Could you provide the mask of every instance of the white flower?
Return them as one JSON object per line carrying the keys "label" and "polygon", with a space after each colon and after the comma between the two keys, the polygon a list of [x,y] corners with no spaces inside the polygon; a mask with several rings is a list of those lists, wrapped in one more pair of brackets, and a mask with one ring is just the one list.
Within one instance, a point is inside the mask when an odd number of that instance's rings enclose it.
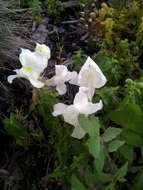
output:
{"label": "white flower", "polygon": [[22,67],[23,68],[14,70],[16,73],[16,75],[12,75],[8,76],[8,82],[11,83],[12,83],[15,78],[20,77],[28,79],[34,87],[39,88],[43,87],[44,85],[44,83],[40,81],[40,76],[41,74],[47,66],[48,61],[46,56],[44,56],[36,52],[31,52],[30,50],[26,49],[22,49],[22,52],[20,54],[19,59],[22,65]]}
{"label": "white flower", "polygon": [[65,82],[70,81],[71,79],[71,81],[76,77],[77,73],[74,71],[72,72],[68,71],[67,67],[63,65],[56,65],[55,68],[55,76],[52,77],[52,78],[47,81],[47,85],[50,86],[56,86],[56,89],[59,93],[60,94],[62,95],[66,93],[66,87]]}
{"label": "white flower", "polygon": [[82,87],[86,87],[89,88],[88,97],[91,100],[94,94],[95,90],[95,88],[99,88],[105,85],[105,84],[107,80],[106,78],[96,63],[89,57],[88,57],[86,61],[82,67],[78,75],[76,82],[72,83],[72,82],[69,83],[75,84]]}
{"label": "white flower", "polygon": [[43,55],[47,57],[47,59],[50,59],[51,55],[51,52],[49,47],[44,44],[40,45],[42,44],[36,43],[36,46],[35,51],[38,52]]}
{"label": "white flower", "polygon": [[87,116],[90,114],[94,113],[101,109],[102,109],[103,105],[101,100],[97,103],[94,104],[88,101],[88,95],[87,97],[88,91],[89,89],[85,87],[81,87],[80,86],[79,91],[76,95],[74,99],[74,103],[71,105],[66,105],[62,103],[55,104],[54,107],[53,116],[63,115],[65,122],[66,122],[74,126],[75,127],[71,136],[75,138],[80,139],[84,137],[85,133],[83,129],[80,125],[79,120],[79,115],[82,114],[86,115]]}

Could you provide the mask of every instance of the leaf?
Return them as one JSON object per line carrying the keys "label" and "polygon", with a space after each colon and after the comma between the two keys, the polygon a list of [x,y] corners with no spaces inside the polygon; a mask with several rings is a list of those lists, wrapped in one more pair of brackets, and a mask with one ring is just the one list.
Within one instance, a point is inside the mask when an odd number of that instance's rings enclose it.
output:
{"label": "leaf", "polygon": [[112,175],[109,173],[105,173],[101,172],[97,173],[99,172],[95,172],[95,176],[97,180],[97,181],[101,181],[104,185],[106,182],[106,184],[112,181]]}
{"label": "leaf", "polygon": [[80,115],[80,123],[85,132],[89,134],[89,136],[99,136],[99,130],[100,126],[98,118],[94,117],[96,116],[91,116],[90,120],[87,119],[84,115]]}
{"label": "leaf", "polygon": [[133,155],[134,157],[133,147],[126,144],[124,144],[120,149],[121,154],[125,157],[123,158],[125,158],[132,163],[132,162],[134,158]]}
{"label": "leaf", "polygon": [[75,190],[86,190],[86,188],[84,186],[75,175],[72,175],[71,180],[71,184],[72,188],[70,189]]}
{"label": "leaf", "polygon": [[122,110],[111,111],[109,114],[110,119],[116,123],[117,124],[118,124],[127,129],[129,129],[133,131],[143,135],[143,121],[142,114],[140,106],[131,103],[129,104],[125,106],[124,105],[124,110],[122,107]]}
{"label": "leaf", "polygon": [[29,108],[29,113],[33,112],[35,108],[37,105],[38,104],[32,103]]}
{"label": "leaf", "polygon": [[93,156],[96,159],[98,159],[100,155],[100,145],[99,130],[100,126],[99,121],[95,116],[91,116],[91,119],[89,120],[83,115],[81,115],[80,118],[80,123],[85,132],[89,134],[90,138],[89,136],[89,140],[88,143],[89,151]]}
{"label": "leaf", "polygon": [[134,183],[130,189],[128,190],[139,190],[143,189],[143,172],[142,172],[138,174],[137,175],[135,178]]}
{"label": "leaf", "polygon": [[94,189],[95,184],[97,179],[96,178],[95,174],[91,172],[93,171],[92,170],[90,166],[89,168],[87,168],[84,174],[84,176],[86,183],[89,187],[90,189]]}
{"label": "leaf", "polygon": [[107,186],[106,186],[104,190],[115,190],[115,184],[113,182],[111,183]]}
{"label": "leaf", "polygon": [[114,152],[115,151],[122,146],[125,142],[126,141],[114,140],[116,141],[112,141],[109,145],[108,148],[109,152]]}
{"label": "leaf", "polygon": [[112,140],[118,136],[122,131],[122,129],[111,127],[109,127],[105,132],[102,138],[104,142],[108,142]]}
{"label": "leaf", "polygon": [[124,134],[126,141],[127,144],[130,145],[137,147],[142,147],[143,143],[142,138],[137,134],[131,131],[127,130],[125,134],[124,132]]}
{"label": "leaf", "polygon": [[126,176],[128,167],[128,162],[126,162],[115,174],[114,176],[116,180],[118,180],[120,182],[125,182],[126,180],[124,177]]}
{"label": "leaf", "polygon": [[28,136],[28,134],[26,128],[19,122],[18,122],[14,113],[11,113],[10,115],[10,119],[6,119],[3,121],[5,128],[9,135],[11,135],[17,139],[17,138],[21,138],[22,136],[22,138]]}
{"label": "leaf", "polygon": [[103,147],[100,147],[100,150],[99,159],[95,159],[95,160],[94,164],[97,171],[98,172],[102,172],[104,165],[105,160],[105,156]]}
{"label": "leaf", "polygon": [[88,145],[89,149],[89,151],[93,156],[95,159],[99,159],[100,157],[100,141],[99,137],[93,137],[95,136],[91,137],[90,137]]}

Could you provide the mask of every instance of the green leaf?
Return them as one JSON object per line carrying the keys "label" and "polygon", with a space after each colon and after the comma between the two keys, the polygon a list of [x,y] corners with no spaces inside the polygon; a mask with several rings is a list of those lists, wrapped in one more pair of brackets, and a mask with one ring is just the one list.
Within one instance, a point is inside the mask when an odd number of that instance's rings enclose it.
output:
{"label": "green leaf", "polygon": [[11,135],[17,139],[18,137],[18,139],[21,138],[28,136],[28,134],[26,128],[19,122],[18,122],[14,113],[12,113],[11,112],[10,117],[9,119],[6,119],[3,121],[5,128],[9,135]]}
{"label": "green leaf", "polygon": [[99,130],[100,126],[99,121],[95,116],[91,116],[91,119],[89,120],[83,115],[81,115],[80,118],[80,123],[83,128],[85,132],[89,134],[89,139],[88,143],[89,151],[93,156],[96,159],[98,159],[100,155],[100,145]]}
{"label": "green leaf", "polygon": [[106,182],[106,184],[110,182],[111,182],[112,178],[112,175],[110,173],[106,173],[100,172],[99,173],[95,171],[95,176],[98,182],[99,181],[100,181],[105,184]]}
{"label": "green leaf", "polygon": [[33,112],[35,108],[37,105],[37,104],[32,103],[29,108],[29,113]]}
{"label": "green leaf", "polygon": [[100,138],[98,137],[93,137],[95,136],[91,137],[90,137],[88,145],[89,149],[89,151],[93,156],[95,159],[99,159],[100,157]]}
{"label": "green leaf", "polygon": [[102,172],[104,165],[105,159],[105,155],[103,147],[101,145],[100,150],[99,159],[95,159],[95,160],[94,164],[97,171],[98,172]]}
{"label": "green leaf", "polygon": [[107,186],[106,186],[104,190],[115,190],[115,184],[113,182],[111,183]]}
{"label": "green leaf", "polygon": [[117,124],[118,124],[127,129],[129,129],[133,131],[143,135],[143,121],[142,114],[140,106],[139,106],[135,104],[131,104],[131,103],[123,107],[122,110],[111,111],[109,115],[110,119],[116,123]]}
{"label": "green leaf", "polygon": [[128,167],[128,162],[126,162],[115,174],[114,176],[116,180],[118,180],[120,182],[125,182],[126,180],[124,177],[126,176]]}
{"label": "green leaf", "polygon": [[143,172],[142,172],[138,174],[137,175],[135,178],[134,183],[130,189],[128,190],[142,190],[143,188]]}
{"label": "green leaf", "polygon": [[70,189],[75,190],[86,190],[86,188],[84,186],[75,175],[72,175],[71,180],[71,184],[72,188]]}
{"label": "green leaf", "polygon": [[85,132],[89,134],[89,136],[99,136],[99,130],[100,126],[98,118],[94,117],[96,116],[91,116],[90,120],[85,117],[84,115],[80,115],[80,123]]}
{"label": "green leaf", "polygon": [[84,176],[86,183],[89,187],[90,189],[94,189],[94,188],[96,181],[96,177],[94,173],[92,173],[92,169],[90,168],[91,167],[87,168],[84,174]]}
{"label": "green leaf", "polygon": [[109,127],[105,132],[103,136],[104,137],[102,137],[104,142],[108,142],[112,140],[118,136],[122,131],[122,129],[111,127]]}
{"label": "green leaf", "polygon": [[143,143],[142,138],[137,134],[131,131],[127,130],[125,134],[124,132],[124,134],[126,141],[127,144],[130,145],[137,147],[142,147]]}
{"label": "green leaf", "polygon": [[122,154],[124,157],[125,158],[129,161],[132,162],[134,158],[133,155],[134,157],[133,147],[129,145],[125,144],[120,148],[121,155]]}
{"label": "green leaf", "polygon": [[108,148],[109,152],[114,152],[115,151],[122,146],[125,142],[126,141],[114,140],[116,141],[112,141],[109,145]]}

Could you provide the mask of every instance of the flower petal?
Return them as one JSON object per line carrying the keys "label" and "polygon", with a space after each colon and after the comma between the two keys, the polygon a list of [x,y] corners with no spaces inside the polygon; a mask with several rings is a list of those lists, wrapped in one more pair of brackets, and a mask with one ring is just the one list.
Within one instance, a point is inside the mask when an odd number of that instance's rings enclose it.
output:
{"label": "flower petal", "polygon": [[79,91],[75,96],[74,101],[74,105],[76,105],[76,107],[80,107],[81,105],[81,107],[86,106],[84,105],[88,103],[88,99],[87,95],[88,91],[88,88],[84,87],[80,87],[79,90]]}
{"label": "flower petal", "polygon": [[22,67],[21,69],[17,69],[13,70],[17,73],[16,75],[12,75],[8,76],[8,82],[11,83],[12,83],[15,78],[21,78],[19,77],[24,78],[28,79],[27,78],[27,77],[24,73]]}
{"label": "flower petal", "polygon": [[60,82],[60,83],[63,82],[67,81],[67,76],[68,70],[66,66],[62,65],[55,65],[55,74],[56,72],[55,78],[55,82],[56,84]]}
{"label": "flower petal", "polygon": [[83,86],[87,87],[92,86],[96,88],[100,88],[100,87],[104,86],[107,80],[106,78],[96,63],[89,57],[88,57],[85,63],[82,67],[79,73],[78,78],[78,82],[79,86]]}
{"label": "flower petal", "polygon": [[11,75],[7,77],[8,82],[11,84],[12,83],[14,79],[19,77],[19,75]]}
{"label": "flower petal", "polygon": [[51,55],[51,52],[49,47],[44,44],[42,44],[36,43],[36,46],[35,51],[38,52],[47,57],[47,59],[50,59]]}
{"label": "flower petal", "polygon": [[54,110],[52,114],[53,116],[57,116],[62,114],[66,111],[65,110],[68,106],[68,105],[61,103],[56,104],[54,106]]}
{"label": "flower petal", "polygon": [[23,78],[27,78],[27,76],[24,72],[23,68],[14,70],[17,74],[18,76]]}
{"label": "flower petal", "polygon": [[66,122],[76,127],[79,126],[78,115],[79,117],[79,111],[73,106],[75,105],[71,105],[69,106],[68,106],[63,114],[64,119],[65,121]]}
{"label": "flower petal", "polygon": [[66,93],[66,85],[63,83],[59,83],[58,85],[57,83],[56,89],[60,95],[62,95]]}
{"label": "flower petal", "polygon": [[69,83],[72,84],[77,85],[78,83],[78,75],[76,71],[72,71],[74,72],[68,72]]}
{"label": "flower petal", "polygon": [[53,76],[51,79],[46,80],[47,87],[48,86],[55,86],[55,81]]}
{"label": "flower petal", "polygon": [[73,131],[71,136],[75,138],[80,139],[84,137],[85,135],[85,133],[83,129],[79,126],[77,127],[75,127]]}
{"label": "flower petal", "polygon": [[89,88],[87,95],[89,100],[92,101],[92,99],[94,95],[95,91],[95,87],[91,86],[87,87]]}
{"label": "flower petal", "polygon": [[85,106],[81,107],[80,108],[79,110],[81,114],[83,114],[87,115],[95,113],[100,110],[102,109],[103,105],[102,100],[100,100],[99,103],[96,103],[94,104],[90,102],[88,102]]}
{"label": "flower petal", "polygon": [[19,56],[19,58],[24,70],[32,70],[38,73],[39,76],[44,70],[47,66],[47,58],[36,52],[31,52],[31,51],[26,49],[22,49],[22,51]]}
{"label": "flower petal", "polygon": [[74,107],[78,110],[80,114],[83,114],[88,115],[96,112],[101,109],[102,109],[103,105],[103,104],[101,100],[99,101],[101,102],[97,103],[94,104],[88,101],[88,93],[89,89],[85,87],[81,87],[80,86],[79,91],[76,95],[74,99]]}
{"label": "flower petal", "polygon": [[21,52],[19,56],[19,59],[21,63],[23,66],[27,64],[26,62],[25,55],[29,55],[30,53],[30,56],[32,52],[28,49],[25,49],[21,48]]}
{"label": "flower petal", "polygon": [[38,88],[42,88],[44,85],[44,83],[38,80],[35,80],[31,78],[29,78],[29,80],[34,87]]}

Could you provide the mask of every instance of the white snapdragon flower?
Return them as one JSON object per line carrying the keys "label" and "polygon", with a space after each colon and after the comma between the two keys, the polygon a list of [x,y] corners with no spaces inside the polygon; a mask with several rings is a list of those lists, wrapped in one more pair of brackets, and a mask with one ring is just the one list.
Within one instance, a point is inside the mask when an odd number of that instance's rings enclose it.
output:
{"label": "white snapdragon flower", "polygon": [[81,87],[80,86],[79,91],[76,95],[74,99],[74,101],[72,105],[66,105],[62,103],[55,104],[54,107],[53,116],[63,115],[65,122],[66,122],[74,126],[75,127],[71,136],[75,138],[80,139],[84,137],[85,133],[83,129],[80,125],[79,120],[79,115],[82,114],[86,115],[87,116],[96,112],[101,109],[102,109],[103,105],[101,100],[97,103],[94,104],[88,101],[88,96],[87,96],[89,89],[85,87]]}
{"label": "white snapdragon flower", "polygon": [[89,88],[88,97],[91,101],[95,91],[95,88],[99,88],[105,85],[105,84],[107,80],[103,73],[95,62],[89,57],[88,57],[86,61],[83,66],[82,66],[80,71],[76,80],[76,82],[74,81],[75,82],[70,81],[71,84],[75,84],[82,87],[86,87]]}
{"label": "white snapdragon flower", "polygon": [[40,76],[41,74],[47,66],[48,63],[47,54],[46,55],[42,53],[37,50],[34,52],[29,51],[31,50],[26,49],[22,49],[22,51],[19,56],[19,59],[21,63],[22,67],[23,68],[14,70],[16,73],[16,75],[12,75],[8,76],[8,82],[11,83],[12,83],[14,79],[20,77],[28,79],[33,86],[37,88],[40,88],[44,86],[44,83],[40,81]]}
{"label": "white snapdragon flower", "polygon": [[73,72],[68,71],[67,67],[64,65],[56,65],[55,68],[55,76],[54,76],[50,79],[47,81],[47,86],[56,86],[56,89],[59,93],[60,94],[62,95],[66,93],[66,87],[65,82],[70,81],[72,81],[75,77],[76,79],[77,74],[74,70]]}
{"label": "white snapdragon flower", "polygon": [[42,44],[36,43],[36,46],[35,51],[40,53],[42,55],[47,57],[47,59],[50,59],[51,55],[51,51],[49,47],[44,44]]}

